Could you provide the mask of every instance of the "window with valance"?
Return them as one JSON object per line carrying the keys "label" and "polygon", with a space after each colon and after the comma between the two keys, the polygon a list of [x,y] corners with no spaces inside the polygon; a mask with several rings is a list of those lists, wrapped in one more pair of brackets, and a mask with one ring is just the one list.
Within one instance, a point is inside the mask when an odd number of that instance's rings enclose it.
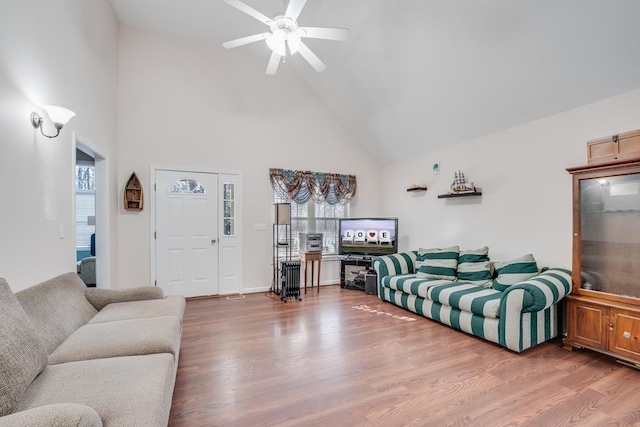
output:
{"label": "window with valance", "polygon": [[340,203],[343,204],[350,201],[356,194],[356,176],[331,173],[304,171],[300,171],[281,169],[270,169],[270,174],[271,184],[277,196],[286,200],[300,204],[304,204],[311,200],[317,203],[326,203],[333,205]]}
{"label": "window with valance", "polygon": [[274,193],[274,202],[291,202],[292,248],[295,254],[298,250],[298,233],[310,233],[315,232],[323,234],[323,255],[337,254],[339,235],[339,219],[352,216],[350,202],[356,194],[356,177],[352,175],[279,169],[270,169],[270,180]]}

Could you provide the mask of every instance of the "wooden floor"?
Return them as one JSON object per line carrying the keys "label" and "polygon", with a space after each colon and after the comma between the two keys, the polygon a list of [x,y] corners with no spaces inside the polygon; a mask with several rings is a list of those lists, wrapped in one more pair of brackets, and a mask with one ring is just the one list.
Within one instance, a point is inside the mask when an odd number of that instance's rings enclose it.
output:
{"label": "wooden floor", "polygon": [[640,425],[640,372],[587,350],[570,352],[561,349],[558,341],[547,343],[517,354],[411,313],[359,291],[342,290],[336,285],[303,296],[303,301],[280,302],[258,293],[240,299],[219,298],[187,301],[181,351],[169,426],[450,426],[468,425],[491,426],[577,426]]}

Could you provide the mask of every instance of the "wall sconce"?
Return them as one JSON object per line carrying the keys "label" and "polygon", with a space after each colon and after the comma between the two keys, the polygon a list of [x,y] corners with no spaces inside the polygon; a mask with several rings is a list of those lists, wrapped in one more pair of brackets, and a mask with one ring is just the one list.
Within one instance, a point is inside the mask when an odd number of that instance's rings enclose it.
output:
{"label": "wall sconce", "polygon": [[74,112],[63,107],[52,105],[47,105],[43,106],[57,131],[56,134],[51,136],[44,133],[42,127],[44,119],[35,112],[31,112],[31,122],[34,128],[40,128],[42,134],[49,138],[54,138],[58,136],[62,128],[67,124],[70,119],[76,115]]}

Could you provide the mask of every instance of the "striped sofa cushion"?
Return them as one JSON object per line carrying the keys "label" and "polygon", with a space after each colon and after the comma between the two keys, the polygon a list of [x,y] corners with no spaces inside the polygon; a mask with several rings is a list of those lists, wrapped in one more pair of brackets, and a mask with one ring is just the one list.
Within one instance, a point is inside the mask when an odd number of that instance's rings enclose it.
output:
{"label": "striped sofa cushion", "polygon": [[382,278],[382,286],[411,295],[416,295],[427,299],[427,292],[429,288],[436,285],[447,284],[451,283],[451,281],[445,280],[423,279],[414,274],[403,274],[405,275],[386,276]]}
{"label": "striped sofa cushion", "polygon": [[430,287],[427,294],[428,298],[441,304],[486,317],[491,318],[498,318],[500,310],[500,304],[502,293],[493,289],[486,288],[468,283],[450,283]]}
{"label": "striped sofa cushion", "polygon": [[499,291],[505,291],[508,287],[529,279],[539,274],[537,264],[532,254],[528,254],[516,259],[502,263],[495,263],[496,271],[498,275],[493,282],[493,288]]}
{"label": "striped sofa cushion", "polygon": [[489,248],[486,246],[476,250],[466,250],[460,252],[458,260],[457,275],[458,281],[465,281],[478,286],[488,287],[492,287],[492,276],[488,254]]}
{"label": "striped sofa cushion", "polygon": [[416,273],[419,278],[440,279],[455,281],[458,280],[456,276],[459,251],[459,246],[454,246],[449,248],[437,249],[420,249],[418,253],[418,258],[422,260],[422,264]]}
{"label": "striped sofa cushion", "polygon": [[406,274],[411,274],[415,273],[415,267],[417,256],[417,251],[408,251],[410,252],[405,252],[381,256],[373,258],[372,262],[372,266],[375,270],[379,278],[389,275]]}

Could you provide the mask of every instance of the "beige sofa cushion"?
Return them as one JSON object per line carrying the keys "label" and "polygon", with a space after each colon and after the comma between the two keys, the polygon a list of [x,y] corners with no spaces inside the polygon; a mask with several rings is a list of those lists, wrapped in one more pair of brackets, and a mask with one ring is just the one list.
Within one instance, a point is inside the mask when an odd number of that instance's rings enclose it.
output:
{"label": "beige sofa cushion", "polygon": [[87,287],[75,273],[66,273],[24,290],[16,293],[17,298],[34,325],[36,332],[50,354],[70,335],[90,320],[98,312],[87,300],[84,294]]}
{"label": "beige sofa cushion", "polygon": [[102,427],[103,424],[99,416],[93,409],[86,406],[73,403],[61,403],[57,404],[47,405],[22,411],[3,417],[0,421],[0,426],[25,427]]}
{"label": "beige sofa cushion", "polygon": [[115,289],[89,288],[85,290],[85,296],[90,303],[98,310],[102,310],[106,305],[114,303],[129,302],[145,300],[160,299],[164,299],[165,295],[161,288],[154,286],[144,286],[140,287],[114,290]]}
{"label": "beige sofa cushion", "polygon": [[21,398],[29,385],[44,368],[47,362],[47,352],[37,336],[31,322],[7,283],[4,279],[0,278],[0,416],[7,415]]}
{"label": "beige sofa cushion", "polygon": [[171,295],[163,299],[158,299],[143,301],[136,301],[116,303],[110,304],[103,308],[96,316],[91,319],[90,323],[98,323],[125,320],[156,317],[172,315],[182,319],[184,314],[186,301],[183,296]]}
{"label": "beige sofa cushion", "polygon": [[145,319],[137,319],[89,324],[85,325],[69,336],[49,357],[49,364],[55,364],[76,361],[110,357],[127,356],[162,353],[169,353],[176,356],[179,350],[181,331],[181,320],[174,316],[163,316]]}
{"label": "beige sofa cushion", "polygon": [[75,403],[88,406],[97,412],[105,426],[114,427],[149,426],[167,426],[174,378],[174,359],[172,355],[164,353],[150,355],[88,360],[48,366],[31,384],[16,407],[17,411],[58,403]]}

